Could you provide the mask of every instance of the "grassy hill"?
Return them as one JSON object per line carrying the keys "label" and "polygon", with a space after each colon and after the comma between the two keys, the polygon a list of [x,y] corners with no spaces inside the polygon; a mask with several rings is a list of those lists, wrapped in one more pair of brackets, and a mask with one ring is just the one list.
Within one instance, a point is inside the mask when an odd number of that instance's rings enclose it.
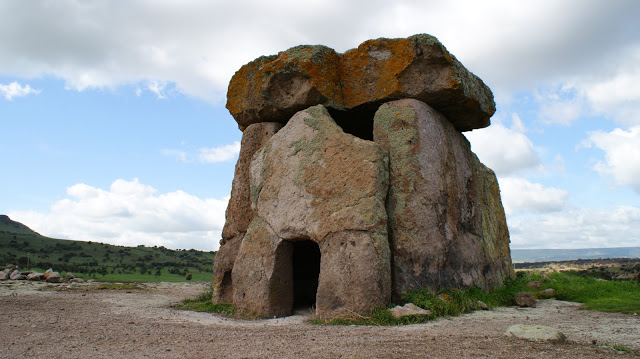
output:
{"label": "grassy hill", "polygon": [[24,269],[33,269],[43,271],[50,268],[63,273],[68,271],[85,278],[112,281],[184,281],[188,279],[196,281],[207,281],[212,279],[212,266],[215,252],[206,252],[195,250],[174,250],[163,247],[148,247],[141,245],[137,247],[118,246],[101,243],[56,239],[43,236],[21,223],[13,221],[6,215],[0,215],[0,265],[17,264]]}

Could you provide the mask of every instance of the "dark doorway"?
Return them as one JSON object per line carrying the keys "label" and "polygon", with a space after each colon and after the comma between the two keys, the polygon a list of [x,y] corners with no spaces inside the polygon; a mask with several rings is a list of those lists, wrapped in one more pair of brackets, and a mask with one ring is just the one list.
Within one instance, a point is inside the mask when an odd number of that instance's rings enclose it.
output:
{"label": "dark doorway", "polygon": [[316,298],[320,268],[321,255],[318,244],[309,240],[293,242],[292,264],[293,274],[293,308],[295,309],[314,306],[316,302]]}

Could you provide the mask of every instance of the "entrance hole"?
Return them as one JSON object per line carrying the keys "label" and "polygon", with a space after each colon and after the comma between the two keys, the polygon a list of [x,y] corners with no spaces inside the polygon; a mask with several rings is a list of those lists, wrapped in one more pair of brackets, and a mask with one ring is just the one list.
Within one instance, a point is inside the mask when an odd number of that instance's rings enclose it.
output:
{"label": "entrance hole", "polygon": [[293,243],[292,259],[293,279],[293,309],[312,307],[315,305],[320,271],[320,266],[321,256],[318,244],[309,240],[297,241]]}

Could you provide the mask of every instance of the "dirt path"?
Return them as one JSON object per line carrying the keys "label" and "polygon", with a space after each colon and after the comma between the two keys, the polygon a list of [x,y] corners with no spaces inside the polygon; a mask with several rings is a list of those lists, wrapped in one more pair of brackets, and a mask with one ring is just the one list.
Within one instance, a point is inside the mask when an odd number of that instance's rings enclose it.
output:
{"label": "dirt path", "polygon": [[[399,327],[336,326],[315,326],[307,323],[309,316],[299,315],[286,318],[255,321],[233,320],[209,314],[179,311],[171,308],[171,304],[200,293],[206,284],[196,283],[170,283],[148,284],[149,290],[93,290],[90,284],[63,291],[41,290],[44,285],[39,282],[0,282],[0,307],[2,311],[0,358],[306,358],[587,358],[632,357],[630,353],[618,352],[591,343],[618,344],[640,350],[640,316],[594,312],[579,310],[576,304],[552,300],[539,301],[539,308],[504,308],[489,312],[479,312],[425,324]],[[563,331],[569,340],[569,344],[538,343],[504,338],[503,333],[512,324],[535,324],[551,326]]]}

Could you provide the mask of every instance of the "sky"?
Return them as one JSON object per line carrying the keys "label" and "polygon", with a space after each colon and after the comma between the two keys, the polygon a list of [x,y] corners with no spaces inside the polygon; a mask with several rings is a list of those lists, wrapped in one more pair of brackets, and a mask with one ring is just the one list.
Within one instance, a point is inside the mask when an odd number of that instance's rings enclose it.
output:
{"label": "sky", "polygon": [[490,127],[465,133],[478,157],[497,173],[513,248],[579,248],[640,246],[640,2],[633,0],[410,1],[346,0],[273,1],[163,0],[95,1],[49,0],[20,1],[0,0],[0,212],[46,236],[132,246],[143,245],[217,250],[242,134],[225,107],[227,84],[236,70],[259,56],[272,54],[300,44],[322,44],[343,52],[369,39],[405,37],[422,32],[436,36],[468,69],[480,77],[493,91],[498,106]]}

